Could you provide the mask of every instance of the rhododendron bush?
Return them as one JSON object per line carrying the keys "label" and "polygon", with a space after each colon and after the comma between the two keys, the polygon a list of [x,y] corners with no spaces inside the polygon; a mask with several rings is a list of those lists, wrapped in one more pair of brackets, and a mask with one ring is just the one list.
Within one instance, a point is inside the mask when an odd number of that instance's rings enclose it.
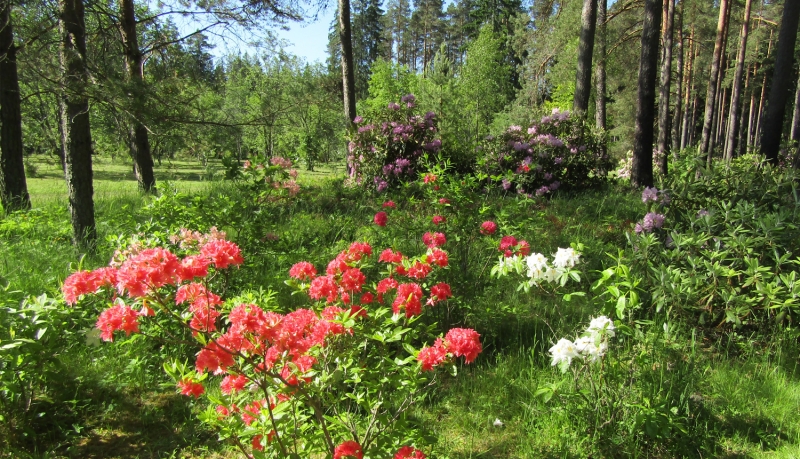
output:
{"label": "rhododendron bush", "polygon": [[309,298],[309,307],[283,312],[271,300],[258,305],[243,298],[224,299],[215,288],[245,261],[238,246],[217,233],[206,235],[184,231],[167,247],[133,247],[118,253],[112,265],[92,271],[78,271],[67,278],[62,288],[66,302],[74,305],[87,296],[107,296],[110,305],[96,319],[103,340],[109,341],[138,332],[168,338],[164,324],[177,324],[189,330],[200,348],[192,362],[165,362],[164,369],[176,380],[176,390],[189,397],[205,399],[210,403],[201,418],[248,456],[260,457],[308,457],[318,452],[335,458],[358,457],[426,457],[413,446],[422,436],[403,414],[437,382],[437,368],[460,359],[471,364],[482,350],[479,334],[472,329],[454,328],[437,339],[434,325],[425,325],[421,319],[427,311],[454,296],[448,284],[437,280],[440,271],[447,268],[446,237],[440,233],[425,235],[426,253],[412,258],[390,248],[377,252],[367,242],[354,242],[323,267],[304,260],[293,265],[286,283]]}
{"label": "rhododendron bush", "polygon": [[556,111],[527,127],[511,126],[497,136],[488,136],[479,147],[478,170],[504,190],[530,196],[545,196],[558,189],[583,189],[596,186],[604,181],[612,165],[608,155],[604,150],[602,136],[593,132],[582,119],[567,112]]}
{"label": "rhododendron bush", "polygon": [[429,112],[423,115],[417,112],[415,97],[410,94],[403,97],[399,103],[392,102],[381,112],[376,120],[367,121],[360,117],[356,117],[356,131],[350,138],[347,160],[350,168],[350,183],[361,185],[381,192],[406,180],[414,179],[419,171],[421,158],[427,153],[437,153],[441,147],[441,141],[436,138],[437,130],[437,122],[435,113]]}

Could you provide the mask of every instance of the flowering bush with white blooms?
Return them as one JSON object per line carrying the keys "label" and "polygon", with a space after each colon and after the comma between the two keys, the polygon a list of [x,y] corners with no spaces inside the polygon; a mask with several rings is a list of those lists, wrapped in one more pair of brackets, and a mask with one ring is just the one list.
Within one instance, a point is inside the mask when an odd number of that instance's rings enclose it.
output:
{"label": "flowering bush with white blooms", "polygon": [[[514,273],[527,277],[518,288],[527,291],[533,286],[544,287],[545,283],[555,286],[564,286],[571,279],[579,283],[581,279],[581,272],[574,269],[580,262],[580,252],[583,248],[582,244],[574,244],[575,247],[563,248],[558,248],[551,262],[543,253],[533,253],[526,256],[519,254],[500,257],[497,265],[493,267],[491,274],[499,278]],[[582,295],[581,291],[571,295]]]}
{"label": "flowering bush with white blooms", "polygon": [[615,336],[615,327],[613,321],[605,316],[599,316],[591,321],[585,332],[573,342],[565,338],[560,339],[549,351],[552,357],[551,366],[558,366],[563,373],[569,368],[573,360],[580,359],[587,363],[595,363],[600,361],[606,353],[608,348],[608,339]]}

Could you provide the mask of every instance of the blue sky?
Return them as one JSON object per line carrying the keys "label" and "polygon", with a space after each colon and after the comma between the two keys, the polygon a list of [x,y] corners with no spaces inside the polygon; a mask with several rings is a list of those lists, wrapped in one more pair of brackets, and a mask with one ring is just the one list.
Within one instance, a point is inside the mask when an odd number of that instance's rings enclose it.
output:
{"label": "blue sky", "polygon": [[280,38],[288,41],[292,44],[284,49],[293,54],[304,58],[309,62],[318,61],[324,63],[327,58],[327,47],[329,28],[333,19],[334,11],[332,7],[320,13],[316,21],[310,23],[296,24],[291,24],[289,31],[277,30],[276,34]]}

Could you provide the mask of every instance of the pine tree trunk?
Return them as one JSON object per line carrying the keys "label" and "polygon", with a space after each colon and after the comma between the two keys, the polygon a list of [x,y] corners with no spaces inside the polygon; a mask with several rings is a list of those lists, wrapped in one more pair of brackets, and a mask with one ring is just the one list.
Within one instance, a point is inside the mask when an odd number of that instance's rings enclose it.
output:
{"label": "pine tree trunk", "polygon": [[655,112],[656,80],[658,69],[658,56],[659,35],[661,20],[661,0],[646,0],[644,8],[644,20],[641,41],[641,50],[637,96],[637,110],[635,124],[631,181],[634,186],[653,186],[653,149]]}
{"label": "pine tree trunk", "polygon": [[682,110],[684,79],[684,58],[683,35],[683,2],[681,2],[681,9],[679,13],[679,20],[677,30],[678,37],[677,46],[678,48],[676,66],[677,73],[676,78],[677,83],[675,104],[671,126],[671,147],[673,159],[677,161],[680,147]]}
{"label": "pine tree trunk", "polygon": [[786,101],[791,98],[790,89],[795,47],[798,25],[800,18],[800,1],[785,1],[776,53],[774,71],[761,136],[761,152],[772,164],[777,164],[782,131],[784,122]]}
{"label": "pine tree trunk", "polygon": [[720,7],[717,32],[709,76],[709,82],[707,92],[703,126],[701,140],[700,151],[708,155],[710,160],[710,150],[713,132],[712,128],[715,112],[715,105],[717,101],[717,90],[720,73],[723,50],[723,45],[726,26],[727,11],[730,4],[729,0],[720,0]]}
{"label": "pine tree trunk", "polygon": [[597,18],[597,0],[584,0],[581,19],[582,24],[579,42],[576,76],[576,82],[573,103],[573,110],[580,113],[582,117],[587,113],[590,98],[591,88],[591,76],[593,51]]}
{"label": "pine tree trunk", "polygon": [[598,59],[596,66],[595,78],[596,86],[596,100],[595,121],[598,128],[606,130],[606,64],[606,26],[607,0],[598,0],[598,6],[597,21],[599,30],[598,37],[598,47],[597,51]]}
{"label": "pine tree trunk", "polygon": [[736,66],[733,83],[730,116],[724,158],[728,163],[732,160],[736,146],[736,137],[739,132],[740,126],[740,110],[744,73],[744,60],[745,60],[752,0],[746,0],[745,9],[739,46],[737,54]]}
{"label": "pine tree trunk", "polygon": [[25,174],[22,137],[21,102],[16,61],[16,47],[14,43],[11,16],[11,0],[0,0],[0,203],[6,213],[18,210],[29,210],[31,206]]}
{"label": "pine tree trunk", "polygon": [[666,17],[664,18],[663,39],[663,48],[661,68],[658,113],[658,129],[657,150],[660,155],[660,171],[663,176],[667,176],[668,172],[668,161],[670,145],[669,143],[670,123],[670,112],[669,114],[671,76],[674,6],[674,0],[665,0],[666,12]]}
{"label": "pine tree trunk", "polygon": [[60,30],[62,39],[60,58],[62,77],[60,104],[60,111],[69,205],[73,230],[73,242],[81,249],[91,248],[96,240],[96,234],[93,199],[92,166],[92,145],[88,98],[85,90],[88,83],[88,74],[86,64],[86,52],[84,6],[81,0],[60,0],[61,14]]}
{"label": "pine tree trunk", "polygon": [[144,84],[142,54],[138,44],[136,21],[133,0],[120,0],[120,27],[127,78],[131,86],[131,96],[133,100],[133,118],[130,123],[129,130],[129,151],[133,162],[139,188],[148,193],[154,192],[155,188],[154,166],[147,128],[141,123],[141,109],[144,104]]}
{"label": "pine tree trunk", "polygon": [[800,142],[800,72],[798,72],[798,78],[794,101],[794,108],[793,115],[792,126],[790,134],[790,140],[796,142]]}
{"label": "pine tree trunk", "polygon": [[747,146],[746,144],[747,151],[750,151],[753,145],[754,130],[756,117],[755,92],[751,92],[750,104],[749,109],[748,118],[747,141]]}
{"label": "pine tree trunk", "polygon": [[[761,128],[763,124],[764,110],[766,101],[767,79],[767,73],[765,70],[761,87],[761,92],[759,102],[758,112],[756,115],[756,126],[754,136],[754,148],[760,148],[761,142]],[[770,38],[768,43],[767,60],[770,56],[773,42],[773,30],[770,30]]]}
{"label": "pine tree trunk", "polygon": [[355,85],[355,81],[353,64],[352,37],[350,15],[350,0],[338,0],[339,24],[339,34],[341,49],[341,61],[343,84],[343,96],[345,115],[348,125],[351,126],[356,116]]}
{"label": "pine tree trunk", "polygon": [[689,38],[688,61],[687,63],[685,104],[681,132],[681,141],[680,146],[681,150],[685,149],[690,143],[689,128],[694,108],[693,105],[692,93],[694,92],[694,69],[696,58],[695,51],[696,47],[694,41],[694,25],[693,23]]}

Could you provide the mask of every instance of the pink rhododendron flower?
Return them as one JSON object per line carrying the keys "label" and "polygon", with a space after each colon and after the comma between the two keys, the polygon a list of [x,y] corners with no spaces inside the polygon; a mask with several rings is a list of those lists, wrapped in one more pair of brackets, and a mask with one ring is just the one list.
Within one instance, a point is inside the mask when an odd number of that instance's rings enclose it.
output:
{"label": "pink rhododendron flower", "polygon": [[426,232],[423,236],[423,240],[424,244],[430,248],[440,247],[446,243],[446,238],[444,234],[440,233],[436,233]]}
{"label": "pink rhododendron flower", "polygon": [[100,314],[96,323],[96,328],[101,331],[101,338],[105,341],[113,341],[113,335],[114,331],[121,330],[126,332],[126,335],[139,332],[138,321],[139,313],[127,305],[121,304],[117,304],[105,310]]}
{"label": "pink rhododendron flower", "polygon": [[444,217],[440,215],[436,215],[432,217],[432,220],[433,224],[438,225],[445,222],[446,221],[445,217]]}
{"label": "pink rhododendron flower", "polygon": [[438,338],[433,346],[422,348],[417,356],[417,360],[422,364],[422,371],[430,371],[435,367],[446,361],[447,357],[447,350],[441,338]]}
{"label": "pink rhododendron flower", "polygon": [[384,202],[382,205],[383,208],[396,208],[396,205],[394,201],[389,200],[389,201]]}
{"label": "pink rhododendron flower", "polygon": [[239,248],[235,243],[224,240],[214,240],[207,243],[201,247],[200,253],[211,261],[217,269],[224,269],[232,265],[240,265],[244,261]]}
{"label": "pink rhododendron flower", "polygon": [[247,378],[243,375],[229,375],[224,378],[220,385],[221,391],[225,394],[234,394],[239,391],[243,390],[247,382]]}
{"label": "pink rhododendron flower", "polygon": [[421,314],[421,305],[422,291],[420,285],[413,283],[408,283],[404,284],[400,284],[397,288],[397,295],[392,305],[393,313],[398,314],[401,309],[405,309],[406,317],[410,317]]}
{"label": "pink rhododendron flower", "polygon": [[393,459],[426,459],[426,456],[421,451],[414,448],[410,446],[402,446],[395,455]]}
{"label": "pink rhododendron flower", "polygon": [[312,280],[316,277],[317,273],[316,269],[313,264],[303,261],[295,264],[290,268],[289,273],[290,277],[303,281]]}

